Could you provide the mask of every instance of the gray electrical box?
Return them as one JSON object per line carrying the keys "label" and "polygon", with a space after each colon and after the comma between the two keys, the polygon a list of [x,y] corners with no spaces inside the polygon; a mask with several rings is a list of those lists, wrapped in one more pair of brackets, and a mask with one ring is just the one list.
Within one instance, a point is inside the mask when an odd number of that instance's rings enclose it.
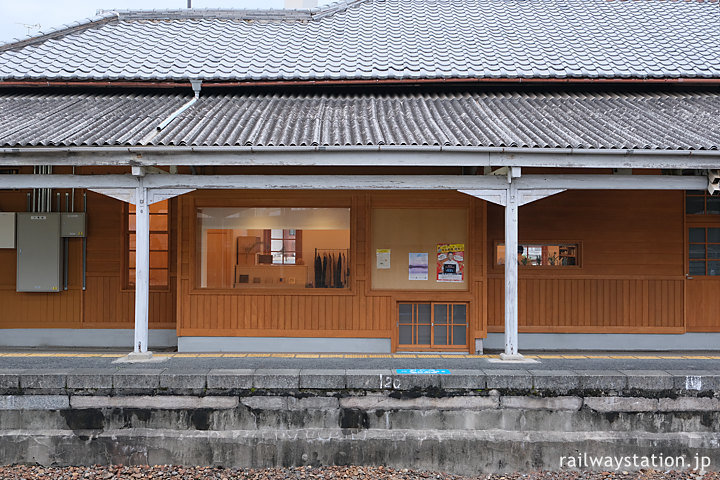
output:
{"label": "gray electrical box", "polygon": [[15,248],[16,242],[16,238],[15,231],[16,227],[15,212],[0,212],[0,248]]}
{"label": "gray electrical box", "polygon": [[61,213],[61,237],[68,238],[66,237],[72,238],[79,237],[81,238],[86,236],[86,220],[85,213]]}
{"label": "gray electrical box", "polygon": [[16,291],[21,292],[60,292],[63,288],[62,262],[61,219],[61,213],[43,212],[35,213],[18,213],[16,226],[17,242],[17,282]]}

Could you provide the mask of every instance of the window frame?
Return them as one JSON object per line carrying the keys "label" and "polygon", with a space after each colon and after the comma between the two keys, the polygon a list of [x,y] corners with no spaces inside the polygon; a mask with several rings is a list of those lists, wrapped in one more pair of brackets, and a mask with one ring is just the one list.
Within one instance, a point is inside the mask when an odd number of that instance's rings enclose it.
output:
{"label": "window frame", "polygon": [[[234,198],[212,199],[192,198],[188,206],[191,212],[189,226],[189,295],[229,295],[248,296],[271,295],[296,296],[351,296],[356,294],[356,274],[351,276],[346,288],[284,288],[260,287],[246,288],[242,286],[226,288],[211,288],[198,286],[198,278],[200,274],[198,267],[198,228],[197,215],[199,210],[206,208],[297,208],[320,209],[324,208],[347,209],[350,214],[348,259],[351,271],[356,264],[356,239],[357,209],[351,196],[333,196],[332,207],[328,207],[329,201],[325,198],[316,197],[309,201],[305,198],[295,197],[285,197],[281,199],[277,197]],[[269,264],[269,267],[279,268],[293,265]]]}
{"label": "window frame", "polygon": [[[518,268],[524,271],[536,271],[540,272],[551,271],[570,271],[581,270],[583,267],[583,247],[582,242],[570,240],[571,241],[561,240],[557,241],[537,240],[529,241],[518,241],[518,246],[553,246],[574,245],[577,249],[575,265],[529,265],[518,262]],[[505,241],[494,240],[491,254],[491,269],[499,273],[504,272],[505,264],[498,263],[497,258],[498,247],[505,244]]]}
{"label": "window frame", "polygon": [[[684,213],[687,217],[696,219],[703,218],[720,218],[720,212],[716,213],[708,213],[708,199],[711,198],[717,199],[718,203],[720,203],[720,195],[710,195],[707,190],[702,190],[703,195],[693,192],[699,192],[696,190],[685,190],[684,201]],[[688,213],[687,209],[688,207],[688,198],[703,198],[704,209],[702,213]]]}
{"label": "window frame", "polygon": [[[135,270],[131,265],[130,258],[131,252],[137,251],[130,248],[130,238],[137,230],[130,230],[130,215],[136,215],[131,210],[131,204],[127,203],[123,203],[122,209],[123,229],[123,252],[121,265],[123,278],[122,283],[122,289],[125,291],[135,291],[135,282],[131,280],[130,270]],[[167,285],[149,285],[150,290],[154,292],[169,292],[171,288],[171,278],[173,253],[172,230],[171,220],[172,218],[172,203],[171,199],[167,199],[167,213],[165,214],[167,222],[167,226],[166,230],[150,230],[150,235],[155,234],[167,234],[167,268]],[[159,270],[162,268],[155,268],[151,267],[151,269]],[[154,250],[160,252],[165,250]]]}

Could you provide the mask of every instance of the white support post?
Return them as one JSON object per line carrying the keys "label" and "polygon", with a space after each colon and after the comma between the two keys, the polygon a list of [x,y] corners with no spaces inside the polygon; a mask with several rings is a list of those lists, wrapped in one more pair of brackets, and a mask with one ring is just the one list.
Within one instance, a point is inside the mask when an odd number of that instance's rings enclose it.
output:
{"label": "white support post", "polygon": [[522,360],[523,356],[518,354],[518,262],[517,258],[518,252],[518,221],[519,199],[518,187],[516,181],[511,181],[507,193],[505,208],[505,352],[499,356],[503,360]]}
{"label": "white support post", "polygon": [[135,319],[134,342],[134,354],[142,356],[152,356],[148,349],[148,323],[149,301],[149,260],[150,252],[149,215],[148,188],[138,186],[135,190],[136,196],[135,200],[136,212],[136,242],[135,269],[136,273],[135,288]]}

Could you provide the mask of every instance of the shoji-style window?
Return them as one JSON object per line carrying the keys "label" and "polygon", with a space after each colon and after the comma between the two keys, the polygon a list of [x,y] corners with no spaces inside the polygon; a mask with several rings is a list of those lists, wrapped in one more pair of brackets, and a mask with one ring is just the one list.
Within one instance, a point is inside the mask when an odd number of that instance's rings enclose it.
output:
{"label": "shoji-style window", "polygon": [[[167,288],[169,283],[169,201],[167,200],[150,205],[150,286],[156,288]],[[134,205],[129,205],[127,213],[127,233],[126,238],[127,254],[126,285],[132,288],[135,284],[136,246],[136,218]]]}

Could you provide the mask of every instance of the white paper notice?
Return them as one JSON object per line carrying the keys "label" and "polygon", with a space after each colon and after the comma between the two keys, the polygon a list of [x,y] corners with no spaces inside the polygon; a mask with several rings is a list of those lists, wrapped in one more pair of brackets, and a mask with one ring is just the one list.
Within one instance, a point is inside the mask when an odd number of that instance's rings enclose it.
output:
{"label": "white paper notice", "polygon": [[428,253],[409,253],[409,257],[408,280],[428,280]]}
{"label": "white paper notice", "polygon": [[376,249],[376,269],[391,269],[391,249]]}

